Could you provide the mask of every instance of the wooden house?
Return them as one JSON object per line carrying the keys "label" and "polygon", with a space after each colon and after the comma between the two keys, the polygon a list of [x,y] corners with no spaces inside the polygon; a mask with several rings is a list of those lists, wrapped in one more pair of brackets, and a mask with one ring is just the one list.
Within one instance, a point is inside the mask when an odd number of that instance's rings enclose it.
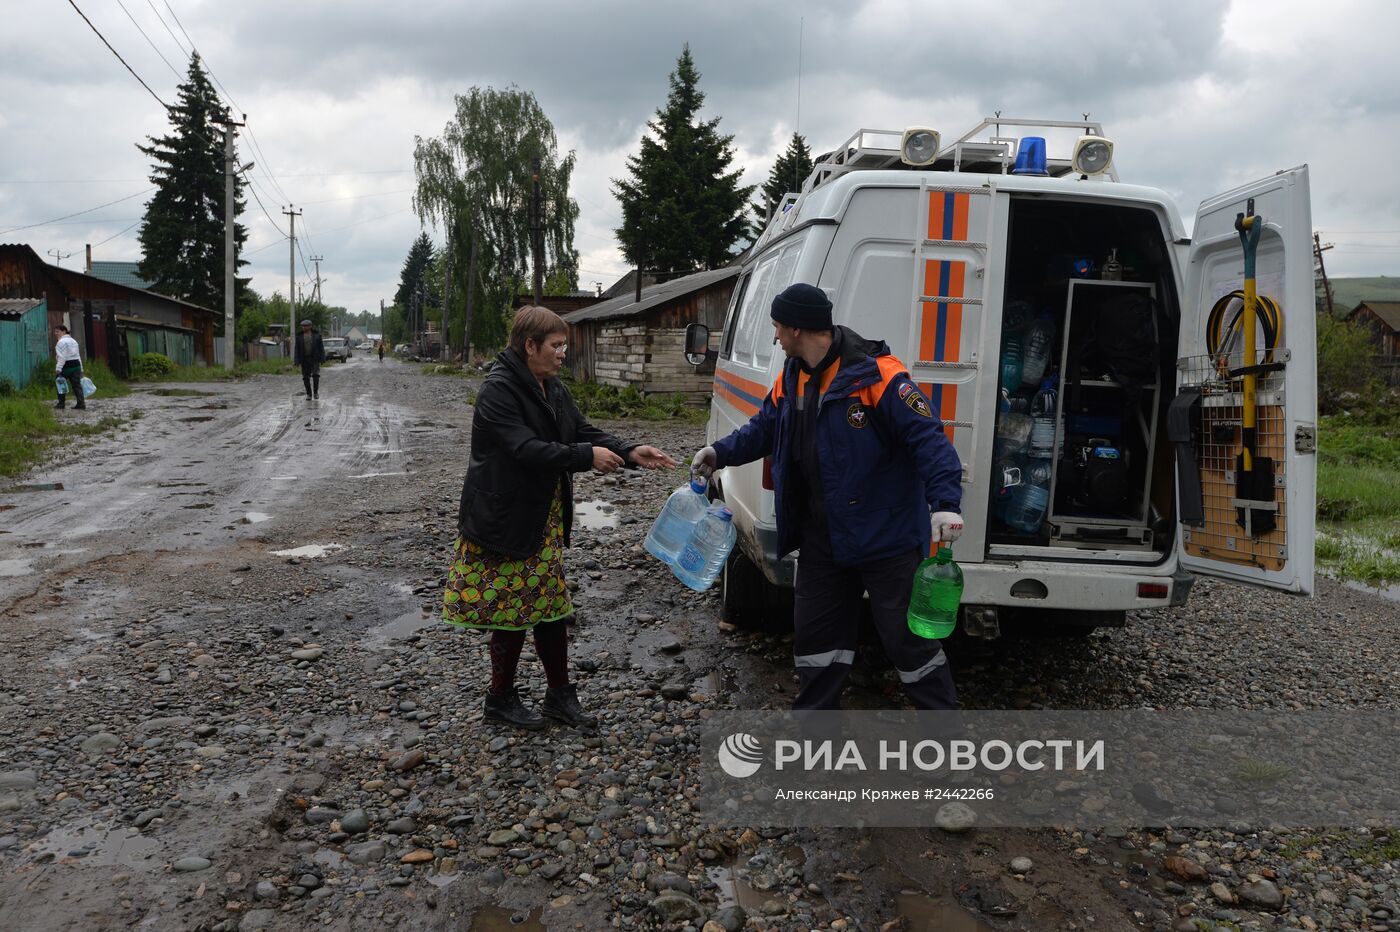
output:
{"label": "wooden house", "polygon": [[1400,365],[1400,302],[1372,301],[1363,301],[1354,308],[1346,318],[1347,322],[1359,324],[1369,329],[1378,348],[1377,356],[1380,363],[1389,366]]}
{"label": "wooden house", "polygon": [[736,266],[704,271],[643,287],[639,298],[633,289],[562,316],[571,327],[568,366],[576,380],[590,380],[619,388],[635,388],[644,394],[684,394],[692,404],[707,404],[711,396],[714,370],[713,359],[698,367],[687,362],[684,353],[685,327],[692,323],[706,324],[717,344],[740,268]]}

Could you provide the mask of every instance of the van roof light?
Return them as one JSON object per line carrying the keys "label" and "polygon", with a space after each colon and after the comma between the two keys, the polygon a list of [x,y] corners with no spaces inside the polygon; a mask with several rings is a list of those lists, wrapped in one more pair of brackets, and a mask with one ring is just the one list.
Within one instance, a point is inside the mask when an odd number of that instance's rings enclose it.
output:
{"label": "van roof light", "polygon": [[1113,143],[1104,137],[1095,135],[1085,135],[1080,137],[1076,143],[1071,160],[1072,170],[1083,175],[1100,175],[1107,171],[1112,164]]}
{"label": "van roof light", "polygon": [[1046,141],[1044,137],[1036,136],[1028,136],[1021,138],[1012,174],[1017,175],[1036,175],[1043,176],[1048,175],[1047,164]]}
{"label": "van roof light", "polygon": [[931,164],[936,160],[939,152],[941,137],[937,131],[928,127],[909,127],[903,131],[900,149],[901,161],[910,166],[923,166]]}

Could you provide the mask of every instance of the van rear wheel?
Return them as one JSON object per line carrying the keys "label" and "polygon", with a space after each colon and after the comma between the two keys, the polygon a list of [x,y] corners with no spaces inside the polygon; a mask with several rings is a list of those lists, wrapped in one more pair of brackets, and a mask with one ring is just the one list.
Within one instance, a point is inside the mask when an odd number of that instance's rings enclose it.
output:
{"label": "van rear wheel", "polygon": [[722,619],[740,629],[768,633],[783,633],[793,630],[792,591],[772,584],[753,561],[738,547],[734,547],[722,570]]}

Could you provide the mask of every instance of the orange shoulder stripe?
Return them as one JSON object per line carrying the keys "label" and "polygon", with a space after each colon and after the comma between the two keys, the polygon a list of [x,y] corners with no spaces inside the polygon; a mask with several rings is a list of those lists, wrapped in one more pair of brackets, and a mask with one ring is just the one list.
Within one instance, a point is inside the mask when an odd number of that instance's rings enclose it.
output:
{"label": "orange shoulder stripe", "polygon": [[876,383],[866,387],[861,390],[862,401],[868,406],[873,407],[878,405],[888,387],[894,378],[907,372],[903,363],[895,357],[887,355],[875,358],[881,379]]}

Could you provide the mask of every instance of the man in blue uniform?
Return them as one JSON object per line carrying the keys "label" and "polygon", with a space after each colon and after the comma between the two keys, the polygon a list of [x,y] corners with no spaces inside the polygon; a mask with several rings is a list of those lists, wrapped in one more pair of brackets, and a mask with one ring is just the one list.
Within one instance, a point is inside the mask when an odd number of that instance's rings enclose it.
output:
{"label": "man in blue uniform", "polygon": [[837,709],[854,659],[862,594],[868,592],[875,626],[909,698],[918,709],[944,710],[957,708],[956,690],[940,643],[911,633],[906,619],[915,568],[929,552],[931,541],[953,542],[960,533],[961,464],[929,402],[884,342],[867,340],[846,327],[833,327],[831,302],[820,288],[797,282],[773,299],[771,311],[776,339],[788,357],[781,374],[748,424],[694,455],[694,469],[702,474],[772,456],[779,556],[801,549],[796,580],[794,654],[800,685],[793,709]]}

